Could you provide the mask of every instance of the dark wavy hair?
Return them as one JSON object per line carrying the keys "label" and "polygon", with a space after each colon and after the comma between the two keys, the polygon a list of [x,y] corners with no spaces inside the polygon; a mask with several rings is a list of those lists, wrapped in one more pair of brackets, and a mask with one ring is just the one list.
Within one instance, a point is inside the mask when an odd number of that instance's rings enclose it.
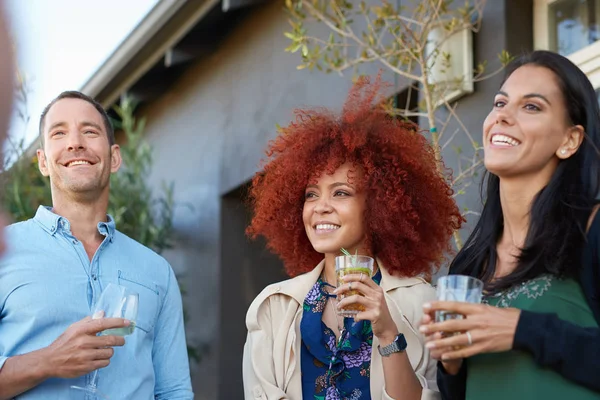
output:
{"label": "dark wavy hair", "polygon": [[352,88],[340,116],[325,109],[295,110],[296,118],[269,146],[263,171],[255,176],[249,193],[254,215],[247,232],[252,238],[264,236],[269,249],[280,256],[289,275],[295,276],[312,270],[324,256],[314,250],[306,234],[302,218],[305,188],[324,172],[333,174],[338,167],[348,161],[365,172],[353,182],[361,189],[367,191],[364,220],[367,233],[367,243],[374,254],[380,258],[390,273],[400,276],[412,276],[429,273],[443,261],[443,256],[450,248],[450,237],[463,221],[447,179],[437,170],[438,162],[431,146],[413,125],[390,117],[379,106],[383,98],[380,94],[381,82],[378,78],[372,85],[368,78],[361,78]]}
{"label": "dark wavy hair", "polygon": [[504,81],[517,69],[528,64],[545,68],[553,72],[560,87],[567,108],[566,112],[571,124],[584,126],[585,136],[583,143],[575,154],[560,162],[549,182],[535,197],[530,212],[530,225],[523,248],[519,257],[517,268],[510,274],[492,283],[497,259],[496,245],[503,231],[503,217],[500,199],[498,176],[488,172],[482,183],[482,194],[485,202],[481,216],[475,228],[463,247],[451,264],[450,272],[478,277],[484,281],[489,291],[499,291],[546,273],[558,276],[576,276],[581,264],[587,220],[596,202],[600,186],[599,172],[600,164],[598,149],[600,142],[600,113],[597,96],[593,87],[584,73],[568,59],[556,53],[545,51],[536,51],[517,58],[507,66]]}

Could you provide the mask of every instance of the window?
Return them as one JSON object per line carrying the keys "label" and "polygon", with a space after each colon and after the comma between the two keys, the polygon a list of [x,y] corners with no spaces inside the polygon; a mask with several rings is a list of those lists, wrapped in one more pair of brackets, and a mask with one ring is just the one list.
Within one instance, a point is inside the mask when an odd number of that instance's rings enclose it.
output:
{"label": "window", "polygon": [[536,49],[545,49],[555,51],[569,58],[581,68],[588,76],[595,88],[600,88],[600,0],[534,0],[534,44]]}
{"label": "window", "polygon": [[409,114],[409,116],[402,118],[408,121],[412,122],[417,125],[419,125],[419,116],[415,113],[418,113],[419,87],[417,82],[411,82],[406,88],[395,95],[394,100],[394,107],[408,113],[415,112],[414,116]]}

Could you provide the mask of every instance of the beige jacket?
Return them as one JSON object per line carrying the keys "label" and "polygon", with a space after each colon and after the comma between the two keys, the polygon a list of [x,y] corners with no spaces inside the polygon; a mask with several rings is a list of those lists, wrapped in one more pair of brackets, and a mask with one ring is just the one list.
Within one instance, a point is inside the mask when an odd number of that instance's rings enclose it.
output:
{"label": "beige jacket", "polygon": [[[247,313],[246,322],[248,333],[243,356],[243,375],[245,399],[278,400],[302,400],[302,390],[300,356],[301,352],[300,323],[302,316],[304,299],[321,274],[325,262],[321,262],[315,269],[307,273],[285,281],[269,285],[254,300]],[[436,297],[434,290],[426,281],[419,278],[402,279],[392,276],[379,264],[382,275],[381,285],[386,294],[386,299],[390,313],[400,332],[404,334],[408,345],[407,354],[415,372],[423,387],[423,399],[440,399],[436,383],[436,362],[430,358],[422,336],[417,330],[422,314],[422,304]],[[393,400],[385,391],[382,358],[377,349],[378,339],[373,336],[370,377],[371,397],[376,400]]]}

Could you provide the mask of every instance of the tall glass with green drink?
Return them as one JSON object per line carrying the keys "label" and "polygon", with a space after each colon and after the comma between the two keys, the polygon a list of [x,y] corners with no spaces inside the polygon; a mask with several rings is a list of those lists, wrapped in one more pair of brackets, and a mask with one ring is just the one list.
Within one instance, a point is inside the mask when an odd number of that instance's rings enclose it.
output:
{"label": "tall glass with green drink", "polygon": [[[338,287],[344,284],[343,277],[350,274],[364,274],[366,279],[372,279],[374,264],[374,259],[368,256],[358,255],[350,255],[346,254],[346,255],[336,257],[336,265],[337,285]],[[338,315],[349,317],[354,316],[359,312],[364,310],[364,306],[357,304],[353,304],[347,306],[342,309],[338,310]],[[350,290],[340,295],[340,300],[346,297],[354,295],[362,295],[358,290]]]}

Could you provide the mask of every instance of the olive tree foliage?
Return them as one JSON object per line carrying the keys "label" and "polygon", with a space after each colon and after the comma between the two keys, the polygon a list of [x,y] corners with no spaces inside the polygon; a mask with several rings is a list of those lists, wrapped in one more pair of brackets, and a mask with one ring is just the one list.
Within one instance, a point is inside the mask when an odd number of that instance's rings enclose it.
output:
{"label": "olive tree foliage", "polygon": [[[402,1],[401,7],[390,1],[305,0],[286,0],[285,5],[289,18],[290,30],[284,33],[290,42],[285,51],[300,54],[301,62],[297,68],[342,74],[349,70],[355,78],[360,72],[361,67],[374,64],[406,83],[411,94],[418,97],[417,107],[410,103],[410,93],[405,104],[398,104],[395,98],[390,98],[387,108],[388,114],[407,119],[418,119],[422,129],[421,133],[429,138],[439,162],[439,173],[448,176],[446,167],[453,169],[453,177],[449,178],[455,196],[465,194],[482,166],[481,145],[463,123],[457,111],[458,102],[454,93],[474,83],[495,75],[512,59],[505,50],[498,54],[497,66],[489,73],[487,62],[481,62],[472,68],[472,75],[457,73],[455,60],[463,54],[450,54],[447,43],[465,32],[475,34],[480,31],[485,0],[468,0],[461,3],[450,0],[436,0]],[[453,149],[457,155],[455,165],[447,165],[441,156],[446,149]],[[463,245],[459,233],[455,231],[454,238],[457,249]],[[470,148],[466,149],[454,144],[460,138],[462,143],[469,142]],[[312,32],[323,32],[322,26],[328,34],[321,35]],[[464,208],[465,215],[473,212]]]}

